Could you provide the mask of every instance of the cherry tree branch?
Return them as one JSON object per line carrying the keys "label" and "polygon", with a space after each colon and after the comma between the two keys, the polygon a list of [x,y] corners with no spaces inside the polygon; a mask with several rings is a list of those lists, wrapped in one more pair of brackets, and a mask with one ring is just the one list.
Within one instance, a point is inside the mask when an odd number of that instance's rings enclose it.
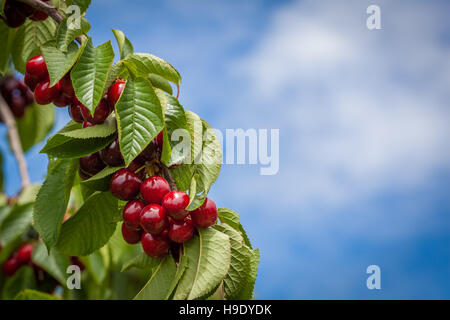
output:
{"label": "cherry tree branch", "polygon": [[22,147],[17,129],[16,122],[13,115],[6,102],[2,95],[0,93],[0,114],[8,129],[8,133],[12,151],[17,161],[19,168],[22,184],[22,189],[24,189],[30,185],[30,181],[29,176],[27,170],[27,165]]}

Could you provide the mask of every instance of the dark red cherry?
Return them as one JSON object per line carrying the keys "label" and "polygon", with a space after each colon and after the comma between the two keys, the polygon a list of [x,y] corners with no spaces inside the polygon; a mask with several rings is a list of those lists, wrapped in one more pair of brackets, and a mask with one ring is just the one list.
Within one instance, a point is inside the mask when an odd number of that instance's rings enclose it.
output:
{"label": "dark red cherry", "polygon": [[26,72],[24,79],[25,84],[26,84],[31,91],[34,91],[35,89],[35,88],[40,81],[38,78],[34,77],[27,73]]}
{"label": "dark red cherry", "polygon": [[103,161],[102,161],[98,152],[97,152],[90,155],[82,157],[79,160],[80,164],[80,168],[86,173],[93,175],[97,174],[99,172],[105,168],[106,166]]}
{"label": "dark red cherry", "polygon": [[123,157],[121,153],[118,138],[116,138],[109,146],[104,149],[100,151],[100,155],[104,163],[111,167],[114,167],[123,165],[124,161]]}
{"label": "dark red cherry", "polygon": [[142,247],[145,253],[149,256],[153,258],[161,258],[165,256],[168,252],[170,248],[170,240],[165,236],[157,235],[153,235],[149,233],[143,233],[141,240]]}
{"label": "dark red cherry", "polygon": [[122,80],[121,79],[117,79],[109,89],[108,92],[108,99],[111,106],[113,108],[119,99],[122,93],[126,83]]}
{"label": "dark red cherry", "polygon": [[80,168],[78,170],[79,175],[82,181],[83,180],[87,180],[93,176],[85,172]]}
{"label": "dark red cherry", "polygon": [[70,263],[73,265],[75,265],[79,267],[82,272],[85,268],[85,265],[83,263],[78,257],[73,256],[71,257],[70,258]]}
{"label": "dark red cherry", "polygon": [[142,182],[135,173],[126,169],[119,169],[113,176],[110,182],[110,190],[114,196],[124,201],[134,200],[139,193],[140,186]]}
{"label": "dark red cherry", "polygon": [[45,80],[37,84],[34,92],[35,98],[35,99],[38,104],[45,105],[50,103],[58,97],[59,91],[57,87],[56,86],[50,87],[49,88],[50,83],[49,80]]}
{"label": "dark red cherry", "polygon": [[205,228],[214,225],[217,219],[218,215],[217,207],[213,200],[206,198],[203,204],[198,208],[190,212],[191,217],[193,222],[195,226]]}
{"label": "dark red cherry", "polygon": [[53,104],[58,107],[64,107],[72,103],[72,97],[69,96],[62,91],[60,89],[58,96],[53,100]]}
{"label": "dark red cherry", "polygon": [[75,94],[70,75],[70,73],[68,73],[59,81],[60,85],[60,90],[66,94],[68,96],[72,98]]}
{"label": "dark red cherry", "polygon": [[82,128],[86,128],[94,126],[95,125],[90,122],[88,121],[83,121]]}
{"label": "dark red cherry", "polygon": [[21,246],[17,252],[17,259],[19,263],[23,265],[26,264],[30,263],[31,261],[33,250],[33,245],[29,244],[25,244]]}
{"label": "dark red cherry", "polygon": [[170,221],[169,230],[169,238],[173,241],[177,243],[184,243],[190,240],[194,233],[195,229],[194,225],[191,219],[189,218],[188,218],[183,221],[178,221],[172,220]]}
{"label": "dark red cherry", "polygon": [[190,200],[188,195],[184,192],[180,191],[172,191],[165,195],[162,201],[162,205],[166,211],[167,215],[176,220],[182,220],[189,214],[185,209],[189,204]]}
{"label": "dark red cherry", "polygon": [[163,147],[163,131],[160,131],[156,138],[155,137],[156,142],[156,146],[159,151],[162,151]]}
{"label": "dark red cherry", "polygon": [[[34,21],[41,21],[45,20],[48,16],[48,14],[43,11],[38,10],[37,9],[31,17],[30,15],[30,19]],[[44,2],[51,5],[50,0],[41,0]]]}
{"label": "dark red cherry", "polygon": [[135,173],[141,180],[142,181],[145,179],[146,175],[146,171],[144,165],[145,167],[145,162],[141,162],[140,159],[136,158],[128,165],[127,169]]}
{"label": "dark red cherry", "polygon": [[3,79],[1,83],[1,93],[5,99],[12,97],[14,90],[18,89],[19,85],[19,81],[15,78],[12,76],[8,76]]}
{"label": "dark red cherry", "polygon": [[49,77],[48,70],[44,59],[42,55],[37,55],[29,59],[26,65],[26,73],[40,81],[47,80]]}
{"label": "dark red cherry", "polygon": [[142,184],[140,190],[142,196],[145,201],[149,203],[161,204],[164,196],[170,192],[170,187],[167,181],[163,177],[157,176],[152,176],[145,180]]}
{"label": "dark red cherry", "polygon": [[72,105],[77,107],[79,109],[82,116],[84,120],[85,120],[92,123],[92,117],[88,108],[81,103],[75,95],[73,96]]}
{"label": "dark red cherry", "polygon": [[157,204],[149,204],[142,209],[140,217],[140,223],[142,228],[147,232],[153,234],[160,234],[168,225],[168,220],[166,215],[164,211],[164,208]]}
{"label": "dark red cherry", "polygon": [[23,117],[25,113],[26,103],[25,98],[20,95],[16,95],[11,98],[10,107],[14,117],[19,119]]}
{"label": "dark red cherry", "polygon": [[4,12],[4,20],[7,25],[12,28],[15,28],[20,26],[25,23],[26,17],[22,12],[20,12],[19,8],[9,1],[9,2],[6,2],[3,10]]}
{"label": "dark red cherry", "polygon": [[129,228],[136,229],[140,229],[140,218],[142,209],[145,207],[145,203],[143,201],[137,200],[133,200],[129,202],[128,202],[123,211],[123,216],[124,222]]}
{"label": "dark red cherry", "polygon": [[80,105],[72,103],[70,107],[68,108],[69,114],[73,121],[77,122],[78,123],[83,123],[84,121],[84,119],[81,113],[81,110]]}
{"label": "dark red cherry", "polygon": [[142,230],[140,229],[134,229],[127,227],[127,226],[124,222],[122,225],[122,234],[125,241],[130,244],[136,244],[141,240]]}
{"label": "dark red cherry", "polygon": [[4,263],[2,267],[3,274],[7,277],[9,277],[13,276],[20,266],[20,264],[16,256],[12,256],[7,260]]}
{"label": "dark red cherry", "polygon": [[18,1],[13,1],[9,0],[8,2],[9,2],[13,3],[16,8],[26,17],[28,17],[32,15],[35,11],[35,9],[29,5]]}
{"label": "dark red cherry", "polygon": [[107,99],[103,98],[100,102],[98,106],[96,108],[94,112],[93,121],[91,121],[95,124],[100,124],[104,122],[110,114],[112,110],[111,109]]}

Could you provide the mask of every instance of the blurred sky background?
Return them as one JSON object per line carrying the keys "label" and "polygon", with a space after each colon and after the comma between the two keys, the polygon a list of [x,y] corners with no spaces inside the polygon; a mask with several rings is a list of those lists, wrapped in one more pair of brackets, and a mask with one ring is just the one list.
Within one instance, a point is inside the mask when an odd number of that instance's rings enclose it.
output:
{"label": "blurred sky background", "polygon": [[[174,65],[183,77],[180,100],[185,108],[193,110],[217,129],[236,128],[280,128],[280,170],[276,176],[260,176],[258,165],[224,165],[221,175],[210,193],[218,206],[231,208],[239,213],[253,243],[261,252],[261,262],[256,286],[257,298],[268,299],[407,299],[450,298],[450,128],[449,124],[450,72],[450,1],[378,0],[320,0],[290,1],[194,0],[146,1],[93,0],[87,16],[93,26],[90,32],[96,46],[110,39],[117,49],[111,28],[121,29],[133,43],[136,52],[149,52],[162,57]],[[38,154],[42,144],[33,148],[27,155],[32,181],[41,182],[46,172],[47,156]],[[6,188],[9,194],[17,193],[20,183],[14,160],[10,155],[3,164],[7,174]],[[382,30],[369,31],[366,26],[366,9],[371,3],[381,6]],[[381,290],[368,290],[366,286],[366,267],[372,264],[381,266]],[[58,109],[57,130],[69,120],[66,109]],[[3,138],[0,147],[5,152],[8,147]]]}

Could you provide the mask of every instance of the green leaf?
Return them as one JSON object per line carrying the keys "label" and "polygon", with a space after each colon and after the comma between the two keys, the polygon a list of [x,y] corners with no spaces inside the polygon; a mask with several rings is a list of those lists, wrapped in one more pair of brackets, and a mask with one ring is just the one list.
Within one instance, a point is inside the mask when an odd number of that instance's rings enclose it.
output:
{"label": "green leaf", "polygon": [[94,252],[88,256],[83,258],[83,262],[86,266],[92,277],[98,285],[102,284],[105,279],[106,279],[108,271],[108,264],[107,257],[104,256],[102,249]]}
{"label": "green leaf", "polygon": [[32,204],[27,204],[25,205],[15,205],[5,218],[2,221],[0,228],[0,242],[4,247],[19,237],[31,226],[32,218]]}
{"label": "green leaf", "polygon": [[80,48],[74,43],[70,43],[66,52],[62,51],[56,47],[55,41],[49,41],[41,47],[41,51],[47,66],[50,78],[50,86],[53,86],[69,72],[72,68],[80,56],[83,52],[88,41],[84,41]]}
{"label": "green leaf", "polygon": [[218,217],[221,222],[227,224],[232,227],[236,230],[240,232],[243,237],[245,243],[248,247],[252,248],[252,246],[248,237],[243,227],[240,223],[240,221],[239,214],[230,209],[224,208],[219,208],[218,211]]}
{"label": "green leaf", "polygon": [[68,50],[69,46],[77,37],[87,33],[91,27],[89,22],[82,16],[78,24],[72,23],[68,25],[68,18],[64,18],[59,25],[56,36],[57,48],[62,51],[65,52]]}
{"label": "green leaf", "polygon": [[46,20],[37,22],[27,19],[24,25],[19,28],[16,34],[12,47],[12,57],[16,70],[24,74],[26,62],[32,57],[40,53],[40,47],[45,43],[53,39],[56,33],[57,23],[52,19],[46,19]]}
{"label": "green leaf", "polygon": [[169,294],[170,296],[171,283],[175,276],[177,272],[177,268],[175,263],[172,257],[169,255],[163,259],[153,273],[151,277],[147,283],[135,297],[134,300],[161,300],[165,299]]}
{"label": "green leaf", "polygon": [[75,5],[79,7],[80,9],[80,13],[83,14],[87,10],[91,3],[91,0],[69,0],[67,2],[73,5]]}
{"label": "green leaf", "polygon": [[109,137],[115,133],[117,129],[116,126],[116,122],[114,118],[110,117],[104,123],[89,127],[85,128],[79,128],[72,130],[60,132],[61,135],[72,138],[79,139],[103,138]]}
{"label": "green leaf", "polygon": [[44,140],[53,127],[55,118],[55,114],[54,109],[52,105],[37,105],[35,102],[32,106],[28,107],[26,111],[25,116],[17,121],[17,127],[23,151],[25,152],[27,151],[36,144]]}
{"label": "green leaf", "polygon": [[3,21],[4,20],[0,20],[0,43],[2,43],[2,50],[0,50],[0,74],[4,74],[8,67],[11,50],[11,49],[15,34],[15,30],[11,28],[8,27]]}
{"label": "green leaf", "polygon": [[60,233],[62,221],[66,212],[72,186],[74,182],[75,174],[78,168],[78,160],[72,160],[60,159],[54,163],[48,173],[47,177],[38,194],[34,207],[33,218],[34,226],[42,238],[47,247],[52,247],[57,243]]}
{"label": "green leaf", "polygon": [[59,282],[60,284],[65,285],[67,279],[67,275],[66,271],[69,265],[69,259],[65,256],[55,250],[51,250],[49,255],[44,244],[41,241],[34,249],[32,259],[33,263],[37,265],[43,269]]}
{"label": "green leaf", "polygon": [[147,255],[143,252],[142,252],[136,256],[132,259],[126,262],[122,267],[121,272],[124,272],[129,270],[134,267],[140,269],[151,270],[158,265],[161,261],[161,259],[158,259],[152,258]]}
{"label": "green leaf", "polygon": [[88,179],[81,182],[83,185],[91,189],[91,190],[100,191],[107,191],[109,188],[111,178],[114,173],[124,167],[107,167],[95,175]]}
{"label": "green leaf", "polygon": [[163,118],[161,106],[158,98],[148,79],[140,78],[135,79],[137,80],[129,79],[119,100],[116,105],[116,115],[118,124],[120,148],[127,166],[136,156],[141,153],[163,128]]}
{"label": "green leaf", "polygon": [[112,65],[114,58],[114,52],[110,41],[107,42],[95,48],[92,43],[92,39],[89,38],[85,48],[78,61],[71,71],[71,78],[77,98],[92,112],[94,111],[103,96],[107,75]]}
{"label": "green leaf", "polygon": [[188,262],[188,260],[186,259],[181,259],[181,260],[177,267],[177,271],[174,277],[171,282],[168,293],[165,299],[168,300],[170,299],[174,292],[180,280],[187,268]]}
{"label": "green leaf", "polygon": [[25,289],[32,289],[36,288],[36,284],[34,275],[33,270],[30,266],[23,266],[15,273],[13,277],[9,278],[6,282],[3,289],[2,298],[4,300],[10,300],[14,299],[19,292]]}
{"label": "green leaf", "polygon": [[[181,164],[181,165],[169,169],[170,172],[175,181],[177,186],[177,190],[183,191],[186,192],[191,186],[193,181],[194,181],[193,177],[194,167],[190,165],[185,164]],[[192,193],[195,194],[195,191]]]}
{"label": "green leaf", "polygon": [[181,77],[178,71],[171,65],[167,62],[160,58],[150,54],[144,53],[135,53],[127,56],[127,58],[123,60],[130,70],[137,76],[141,76],[145,77],[151,74],[155,74],[161,77],[178,85],[181,83]]}
{"label": "green leaf", "polygon": [[90,197],[78,211],[62,225],[60,237],[56,247],[61,252],[73,256],[83,256],[88,255],[105,245],[114,232],[116,227],[117,222],[122,218],[118,206],[118,200],[112,196],[108,191],[103,193],[96,193]]}
{"label": "green leaf", "polygon": [[248,270],[250,252],[244,249],[244,240],[240,233],[233,228],[226,224],[216,225],[215,228],[223,233],[228,235],[230,239],[231,249],[231,263],[229,271],[224,280],[224,290],[226,299],[233,300],[238,293],[242,288],[246,279]]}
{"label": "green leaf", "polygon": [[160,76],[156,74],[149,74],[148,77],[154,88],[158,88],[170,94],[171,96],[173,93],[173,89],[169,82],[167,80]]}
{"label": "green leaf", "polygon": [[61,300],[61,298],[42,292],[30,289],[25,289],[21,291],[15,296],[14,300]]}
{"label": "green leaf", "polygon": [[229,238],[228,236],[212,228],[198,228],[199,236],[195,236],[188,242],[184,244],[184,255],[188,260],[187,268],[179,283],[176,291],[174,295],[174,299],[196,299],[213,292],[227,274],[230,267],[231,259],[231,250]]}
{"label": "green leaf", "polygon": [[244,246],[244,249],[248,251],[250,255],[248,256],[250,257],[248,271],[247,276],[244,284],[242,288],[239,293],[235,295],[234,299],[239,300],[248,300],[253,299],[253,295],[254,287],[257,276],[257,272],[259,261],[260,255],[258,249],[252,251],[248,246]]}
{"label": "green leaf", "polygon": [[104,93],[106,93],[115,80],[119,78],[126,80],[128,77],[128,70],[125,64],[124,64],[122,60],[117,62],[111,67],[111,68],[108,74],[108,75],[105,86]]}
{"label": "green leaf", "polygon": [[120,60],[125,59],[128,55],[133,53],[134,51],[132,43],[129,40],[124,34],[121,30],[112,29],[112,31],[117,41],[120,53]]}

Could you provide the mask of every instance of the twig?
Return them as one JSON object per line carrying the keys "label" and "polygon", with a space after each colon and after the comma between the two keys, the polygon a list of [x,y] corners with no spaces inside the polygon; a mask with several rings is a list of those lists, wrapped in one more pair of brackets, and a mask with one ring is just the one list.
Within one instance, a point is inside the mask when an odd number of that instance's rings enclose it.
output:
{"label": "twig", "polygon": [[[38,0],[17,0],[19,1],[29,5],[30,6],[37,10],[38,10],[42,11],[46,13],[54,20],[55,20],[59,25],[64,18],[58,11],[57,8],[45,2]],[[76,41],[81,44],[82,42],[82,38],[77,36]]]}
{"label": "twig", "polygon": [[169,184],[170,187],[172,191],[177,190],[176,183],[170,173],[168,168],[165,164],[161,163],[160,166],[161,169],[165,178]]}
{"label": "twig", "polygon": [[17,129],[16,122],[13,115],[6,102],[2,95],[0,93],[0,114],[2,118],[7,125],[9,138],[12,150],[15,156],[18,163],[21,178],[22,182],[22,190],[30,185],[30,181],[29,176],[27,170],[27,166],[19,136]]}

